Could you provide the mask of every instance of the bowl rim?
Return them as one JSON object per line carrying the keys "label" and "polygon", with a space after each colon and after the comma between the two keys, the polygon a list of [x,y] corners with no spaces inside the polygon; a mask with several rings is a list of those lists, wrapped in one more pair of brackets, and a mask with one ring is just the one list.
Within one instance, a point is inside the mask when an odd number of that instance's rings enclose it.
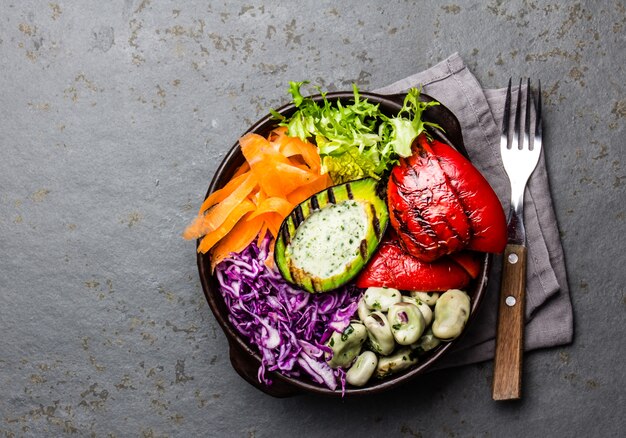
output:
{"label": "bowl rim", "polygon": [[[343,392],[340,388],[333,390],[320,385],[274,371],[265,373],[273,383],[268,386],[258,380],[257,372],[261,362],[261,355],[245,341],[230,322],[227,314],[223,316],[221,307],[225,305],[214,276],[210,269],[210,256],[197,251],[197,263],[203,292],[213,314],[228,340],[230,353],[231,365],[246,381],[267,394],[278,397],[292,396],[304,392],[332,396],[353,396],[379,393],[393,388],[422,374],[457,344],[473,321],[485,295],[492,257],[489,253],[484,255],[480,275],[469,284],[472,294],[470,314],[463,333],[458,338],[441,344],[428,354],[423,362],[419,362],[406,371],[372,384],[359,388],[347,386]],[[239,149],[238,139],[224,157],[214,174],[204,199],[225,184],[238,166],[243,164],[244,158]],[[454,129],[446,130],[447,135],[440,131],[431,132],[435,136],[459,150],[465,157],[469,158],[463,142],[461,128],[454,114],[441,104],[433,108],[441,109]],[[376,103],[389,112],[399,112],[406,94],[382,95],[369,92],[359,92],[360,98]],[[250,132],[269,131],[277,123],[273,115],[268,113],[252,125],[238,138]],[[353,93],[346,90],[308,96],[318,102],[324,99],[348,101],[354,99]],[[275,109],[279,114],[289,115],[297,109],[292,102]],[[436,101],[431,96],[421,93],[420,98],[425,101]],[[428,110],[424,112],[424,118],[428,118]]]}

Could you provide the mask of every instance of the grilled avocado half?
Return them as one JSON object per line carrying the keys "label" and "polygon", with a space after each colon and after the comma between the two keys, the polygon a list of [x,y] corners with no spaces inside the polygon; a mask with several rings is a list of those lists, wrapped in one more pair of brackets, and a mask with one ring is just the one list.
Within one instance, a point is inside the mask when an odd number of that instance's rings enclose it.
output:
{"label": "grilled avocado half", "polygon": [[387,207],[378,180],[371,178],[364,178],[328,188],[316,194],[299,204],[282,223],[276,242],[274,253],[276,265],[285,280],[312,293],[329,291],[344,285],[357,275],[375,252],[385,232],[389,219]]}

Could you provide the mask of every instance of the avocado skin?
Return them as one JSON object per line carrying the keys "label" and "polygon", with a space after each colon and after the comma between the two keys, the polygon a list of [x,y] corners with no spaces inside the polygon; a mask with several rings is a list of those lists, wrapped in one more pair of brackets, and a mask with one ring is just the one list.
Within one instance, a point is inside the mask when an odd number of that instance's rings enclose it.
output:
{"label": "avocado skin", "polygon": [[[369,177],[330,187],[312,196],[295,207],[289,215],[282,222],[276,242],[274,252],[275,263],[281,274],[286,281],[307,291],[313,293],[326,292],[344,285],[354,278],[363,268],[377,249],[386,230],[389,220],[389,214],[380,181]],[[300,226],[312,213],[334,204],[338,204],[351,200],[357,201],[365,204],[365,210],[368,217],[368,225],[365,239],[358,243],[358,256],[346,265],[343,273],[326,278],[315,277],[294,265],[286,251],[289,244]]]}

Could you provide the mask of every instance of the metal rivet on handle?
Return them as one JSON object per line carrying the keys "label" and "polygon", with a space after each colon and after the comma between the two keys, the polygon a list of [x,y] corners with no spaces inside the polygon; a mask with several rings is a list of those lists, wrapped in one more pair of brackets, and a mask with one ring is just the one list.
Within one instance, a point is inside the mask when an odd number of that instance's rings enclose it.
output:
{"label": "metal rivet on handle", "polygon": [[511,253],[508,255],[508,259],[509,263],[514,264],[519,260],[517,254],[513,253]]}
{"label": "metal rivet on handle", "polygon": [[515,297],[511,296],[507,296],[505,300],[506,305],[510,307],[514,306],[516,303],[516,301]]}

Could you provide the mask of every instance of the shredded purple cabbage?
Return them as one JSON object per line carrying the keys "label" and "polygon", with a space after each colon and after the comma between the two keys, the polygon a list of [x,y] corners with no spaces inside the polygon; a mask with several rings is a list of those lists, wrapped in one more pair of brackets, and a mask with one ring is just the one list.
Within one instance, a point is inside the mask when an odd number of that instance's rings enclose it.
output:
{"label": "shredded purple cabbage", "polygon": [[226,305],[230,311],[229,320],[248,341],[259,349],[262,359],[258,374],[259,381],[269,385],[273,382],[266,377],[266,372],[277,371],[286,376],[295,377],[307,375],[315,382],[334,390],[340,385],[345,392],[345,370],[333,369],[326,363],[325,354],[333,352],[324,344],[335,331],[342,332],[348,325],[357,308],[357,301],[360,291],[352,286],[321,294],[312,294],[293,287],[283,279],[281,275],[264,264],[269,252],[270,238],[266,237],[259,248],[255,241],[239,254],[233,254],[218,265],[215,270]]}

